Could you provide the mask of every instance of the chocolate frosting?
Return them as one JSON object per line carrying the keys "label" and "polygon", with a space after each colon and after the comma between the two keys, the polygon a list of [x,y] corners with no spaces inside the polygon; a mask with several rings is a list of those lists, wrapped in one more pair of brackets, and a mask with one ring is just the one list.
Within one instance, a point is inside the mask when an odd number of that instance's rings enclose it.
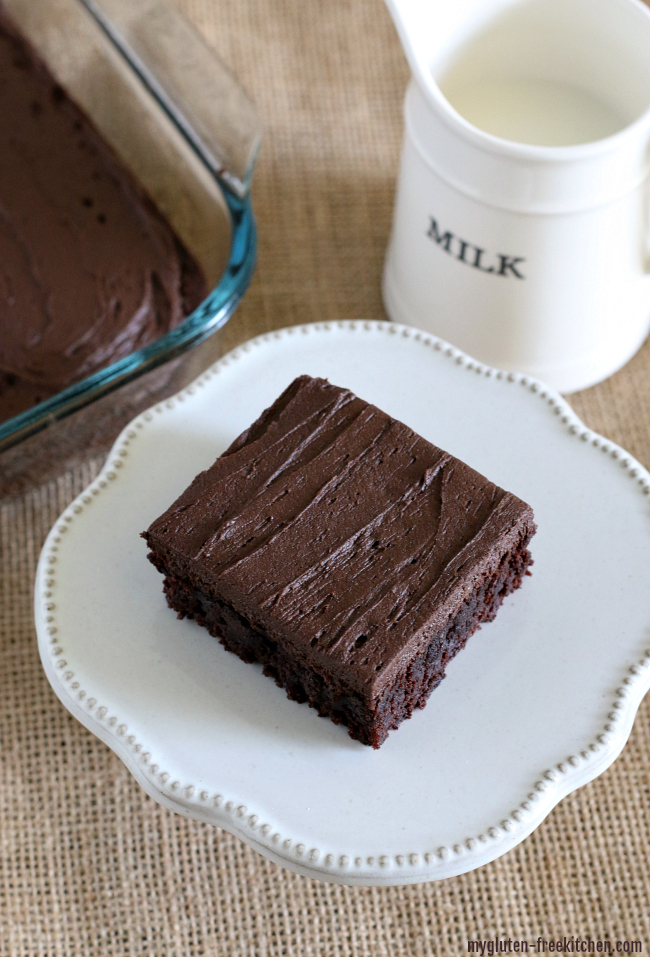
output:
{"label": "chocolate frosting", "polygon": [[0,422],[150,342],[178,324],[204,297],[207,288],[200,269],[166,222],[111,151],[82,111],[72,102],[19,35],[0,6],[0,316]]}
{"label": "chocolate frosting", "polygon": [[473,590],[477,581],[520,538],[522,523],[535,530],[531,507],[375,407],[324,380],[304,376],[294,381],[278,400],[151,526],[145,537],[179,574],[191,577],[194,584],[231,603],[238,612],[290,645],[297,657],[325,676],[330,672],[368,696],[375,697],[416,650],[424,645]]}

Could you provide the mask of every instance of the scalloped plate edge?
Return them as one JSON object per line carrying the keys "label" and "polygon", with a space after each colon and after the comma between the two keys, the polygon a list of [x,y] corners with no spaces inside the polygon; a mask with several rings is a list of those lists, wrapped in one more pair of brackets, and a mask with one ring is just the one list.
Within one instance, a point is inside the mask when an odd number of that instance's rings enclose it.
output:
{"label": "scalloped plate edge", "polygon": [[497,370],[475,360],[443,340],[410,327],[389,322],[355,320],[294,326],[256,337],[229,352],[175,396],[137,416],[119,435],[100,474],[57,519],[45,542],[38,563],[35,585],[35,618],[39,650],[46,676],[60,701],[75,718],[114,751],[144,790],[161,805],[187,817],[224,828],[271,860],[303,876],[346,885],[387,886],[436,880],[458,875],[491,862],[523,841],[564,797],[603,773],[618,757],[630,735],[639,705],[650,686],[650,646],[617,688],[606,725],[578,754],[567,757],[552,768],[542,772],[518,807],[477,837],[460,836],[457,844],[390,856],[379,853],[361,858],[350,853],[307,846],[283,835],[237,798],[198,790],[193,784],[170,780],[169,774],[157,764],[144,744],[127,732],[129,727],[76,681],[73,666],[66,661],[56,625],[55,599],[57,551],[68,526],[110,482],[115,481],[127,458],[129,446],[155,415],[190,397],[225,366],[265,343],[297,333],[325,333],[335,328],[372,331],[409,337],[442,354],[467,370],[522,386],[539,396],[577,439],[591,443],[628,471],[643,495],[650,496],[650,473],[623,448],[587,428],[557,391],[530,376]]}

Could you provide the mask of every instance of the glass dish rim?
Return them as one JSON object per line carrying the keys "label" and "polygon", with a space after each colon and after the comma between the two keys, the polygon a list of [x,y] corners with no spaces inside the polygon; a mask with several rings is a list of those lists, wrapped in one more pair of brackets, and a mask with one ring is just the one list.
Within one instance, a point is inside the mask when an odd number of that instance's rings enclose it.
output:
{"label": "glass dish rim", "polygon": [[[249,166],[242,192],[234,189],[225,171],[215,170],[198,148],[188,131],[149,86],[134,62],[128,49],[119,44],[114,37],[102,30],[108,42],[116,49],[134,76],[188,145],[219,189],[227,211],[231,230],[228,258],[220,279],[199,306],[177,326],[153,342],[85,378],[32,407],[0,423],[0,454],[60,420],[89,405],[96,400],[188,351],[225,325],[239,303],[250,282],[255,267],[257,250],[257,234],[249,190],[255,157]],[[85,6],[84,0],[77,0],[81,8]]]}
{"label": "glass dish rim", "polygon": [[256,228],[249,194],[243,199],[238,198],[215,177],[229,213],[232,231],[229,257],[222,277],[203,302],[176,327],[146,346],[94,373],[62,391],[0,424],[0,453],[34,435],[54,422],[64,418],[149,371],[182,354],[201,342],[226,323],[238,305],[250,282],[256,261],[257,239]]}

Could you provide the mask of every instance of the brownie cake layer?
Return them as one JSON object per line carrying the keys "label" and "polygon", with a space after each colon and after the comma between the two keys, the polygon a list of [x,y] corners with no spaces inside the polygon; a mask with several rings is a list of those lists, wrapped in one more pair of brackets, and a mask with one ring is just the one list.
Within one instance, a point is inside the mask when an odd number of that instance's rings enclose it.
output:
{"label": "brownie cake layer", "polygon": [[444,678],[445,666],[482,622],[492,620],[505,595],[518,587],[531,560],[527,545],[535,529],[531,507],[375,407],[326,381],[302,376],[266,411],[144,534],[153,564],[164,574],[167,602],[182,617],[192,617],[246,661],[258,661],[293,700],[305,701],[336,722],[346,724],[352,737],[376,747],[417,707],[423,707],[432,689]]}

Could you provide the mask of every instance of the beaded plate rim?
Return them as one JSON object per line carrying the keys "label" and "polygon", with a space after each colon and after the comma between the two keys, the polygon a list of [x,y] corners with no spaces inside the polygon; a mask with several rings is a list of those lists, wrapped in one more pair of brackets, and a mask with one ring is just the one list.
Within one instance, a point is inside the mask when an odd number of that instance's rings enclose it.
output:
{"label": "beaded plate rim", "polygon": [[539,772],[529,791],[509,814],[480,834],[462,836],[450,846],[405,849],[403,853],[358,857],[344,851],[310,847],[281,832],[249,808],[235,795],[207,792],[189,782],[173,780],[147,745],[128,732],[128,723],[77,681],[73,662],[68,662],[56,619],[57,554],[69,527],[106,487],[119,479],[131,446],[156,417],[191,397],[224,368],[274,340],[295,335],[323,334],[333,330],[368,331],[409,338],[443,355],[468,372],[502,380],[536,394],[577,440],[591,444],[627,473],[642,495],[650,499],[650,473],[625,450],[587,427],[557,391],[531,376],[499,370],[478,361],[438,337],[407,326],[386,321],[348,320],[294,326],[256,336],[225,355],[180,392],[137,416],[119,435],[100,474],[62,513],[49,533],[39,558],[35,588],[35,618],[39,649],[46,676],[61,702],[84,726],[110,747],[151,797],[174,812],[227,829],[269,859],[304,876],[349,885],[393,885],[436,880],[464,873],[490,862],[517,845],[539,825],[560,800],[608,769],[621,751],[630,734],[639,705],[650,686],[650,645],[620,680],[611,702],[607,721],[578,752]]}

